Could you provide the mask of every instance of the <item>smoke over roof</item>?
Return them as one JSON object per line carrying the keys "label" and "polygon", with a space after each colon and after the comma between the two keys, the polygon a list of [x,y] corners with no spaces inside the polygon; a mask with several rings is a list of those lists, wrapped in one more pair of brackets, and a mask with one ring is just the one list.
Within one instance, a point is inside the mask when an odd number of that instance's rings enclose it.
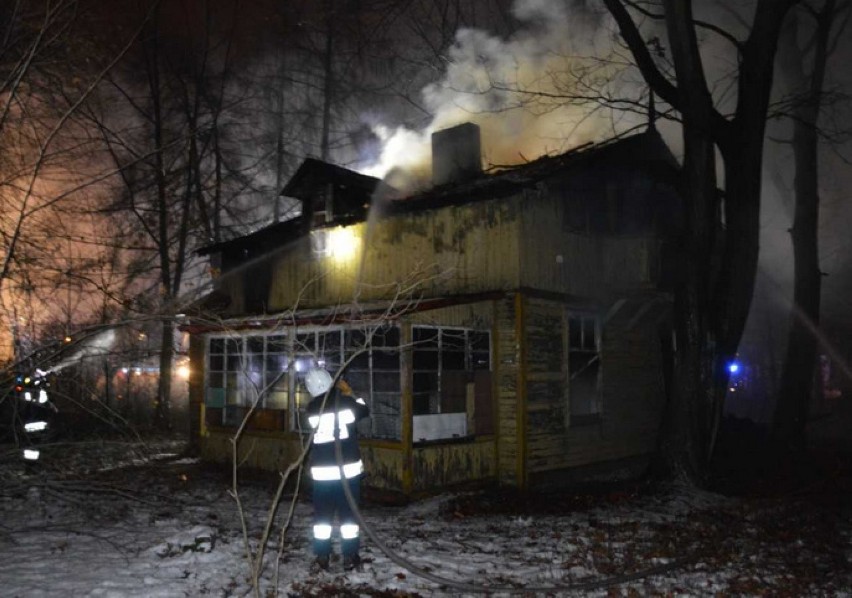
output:
{"label": "smoke over roof", "polygon": [[424,104],[434,117],[422,132],[379,125],[373,129],[384,145],[378,162],[360,170],[373,176],[386,177],[394,187],[411,190],[429,186],[431,175],[430,137],[433,132],[465,122],[477,123],[482,133],[483,160],[486,166],[519,164],[549,153],[559,153],[587,142],[612,136],[615,128],[608,111],[597,111],[601,107],[588,99],[570,99],[567,94],[589,94],[589,90],[576,90],[575,78],[580,75],[599,84],[602,89],[615,83],[610,81],[620,68],[608,62],[591,60],[590,56],[608,56],[611,46],[610,29],[602,24],[603,15],[583,8],[582,3],[572,3],[576,10],[569,12],[568,4],[546,0],[517,0],[512,12],[520,24],[515,34],[505,39],[478,29],[465,28],[458,31],[448,53],[446,70],[441,79],[425,87],[421,92]]}

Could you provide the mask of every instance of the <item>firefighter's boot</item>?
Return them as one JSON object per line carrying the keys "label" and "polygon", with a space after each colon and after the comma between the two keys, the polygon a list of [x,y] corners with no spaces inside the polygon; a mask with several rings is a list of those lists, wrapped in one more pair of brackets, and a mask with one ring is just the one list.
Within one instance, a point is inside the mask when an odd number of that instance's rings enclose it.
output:
{"label": "firefighter's boot", "polygon": [[315,574],[320,572],[329,570],[329,555],[324,555],[322,556],[317,556],[311,566],[311,573]]}
{"label": "firefighter's boot", "polygon": [[354,571],[352,570],[361,571],[362,569],[362,563],[359,555],[357,553],[352,555],[345,555],[343,561],[343,567],[345,571]]}

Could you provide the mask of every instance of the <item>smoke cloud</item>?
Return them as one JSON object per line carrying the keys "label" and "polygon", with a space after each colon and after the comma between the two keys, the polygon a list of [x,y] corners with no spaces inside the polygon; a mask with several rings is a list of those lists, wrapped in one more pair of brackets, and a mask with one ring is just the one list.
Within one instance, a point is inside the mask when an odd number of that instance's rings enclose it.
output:
{"label": "smoke cloud", "polygon": [[387,176],[391,185],[401,182],[399,169],[404,170],[406,183],[420,181],[419,186],[428,186],[431,157],[430,136],[435,131],[465,122],[478,123],[482,134],[483,159],[485,167],[517,164],[551,153],[559,153],[587,142],[611,136],[616,126],[609,111],[599,110],[600,105],[590,98],[615,85],[621,68],[613,63],[592,58],[610,55],[611,31],[602,12],[589,10],[582,2],[565,3],[548,0],[519,0],[513,6],[513,13],[520,25],[513,37],[503,39],[478,29],[460,28],[448,53],[448,62],[444,77],[422,89],[422,99],[434,118],[423,131],[378,126],[373,129],[383,144],[380,160],[361,171],[374,176]]}

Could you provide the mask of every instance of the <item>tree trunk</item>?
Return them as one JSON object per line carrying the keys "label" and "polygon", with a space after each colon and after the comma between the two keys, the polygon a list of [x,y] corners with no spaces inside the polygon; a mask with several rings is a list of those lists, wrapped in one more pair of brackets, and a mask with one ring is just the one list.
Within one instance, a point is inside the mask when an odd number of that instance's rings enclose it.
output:
{"label": "tree trunk", "polygon": [[157,421],[166,426],[166,429],[171,429],[170,406],[172,375],[172,366],[174,355],[173,324],[171,320],[167,319],[162,324],[162,332],[159,365],[158,398],[156,409],[156,417]]}
{"label": "tree trunk", "polygon": [[791,19],[790,26],[785,29],[785,54],[780,62],[795,88],[806,91],[795,109],[793,143],[795,170],[794,180],[795,202],[794,218],[791,233],[794,257],[794,289],[787,348],[782,372],[780,393],[773,420],[773,434],[778,441],[799,446],[805,441],[805,428],[809,411],[817,349],[817,331],[820,319],[821,275],[819,264],[818,239],[819,196],[818,189],[818,141],[817,126],[828,51],[828,43],[835,0],[827,0],[817,18],[816,44],[814,48],[813,69],[810,75],[805,75],[801,52],[797,50],[797,19]]}
{"label": "tree trunk", "polygon": [[[665,443],[673,469],[700,482],[713,449],[714,435],[721,417],[728,377],[726,363],[736,352],[750,308],[757,266],[763,137],[773,74],[773,63],[779,31],[785,14],[797,0],[758,0],[749,37],[741,46],[736,113],[731,122],[716,109],[706,81],[690,0],[664,0],[665,20],[676,76],[675,86],[659,71],[638,28],[621,0],[605,0],[644,77],[655,92],[682,115],[684,147],[683,185],[681,190],[687,207],[684,255],[689,262],[681,269],[675,302],[677,349],[669,440]],[[725,165],[725,237],[720,239],[716,232],[722,228],[715,174],[715,144],[721,152]]]}
{"label": "tree trunk", "polygon": [[688,259],[681,267],[675,302],[675,331],[677,342],[671,421],[670,442],[665,444],[672,473],[701,484],[707,459],[708,433],[707,388],[712,379],[712,362],[709,342],[708,303],[715,239],[718,198],[715,175],[715,148],[710,132],[713,107],[702,67],[689,4],[666,0],[666,20],[679,87],[683,95],[682,107],[684,152],[682,192],[687,201],[684,256]]}

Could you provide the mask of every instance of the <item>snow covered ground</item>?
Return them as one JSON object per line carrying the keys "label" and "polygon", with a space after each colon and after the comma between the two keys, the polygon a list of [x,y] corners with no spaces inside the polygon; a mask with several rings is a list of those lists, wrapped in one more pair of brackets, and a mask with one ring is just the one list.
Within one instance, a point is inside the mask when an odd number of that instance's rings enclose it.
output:
{"label": "snow covered ground", "polygon": [[[259,595],[306,596],[439,596],[580,595],[603,596],[664,595],[701,596],[726,595],[852,596],[852,514],[844,485],[828,481],[785,497],[731,498],[687,488],[627,489],[594,495],[564,493],[527,497],[469,493],[445,495],[398,507],[365,503],[362,514],[375,536],[363,540],[364,571],[344,573],[338,560],[327,573],[312,573],[308,534],[311,506],[306,500],[296,500],[292,525],[287,529],[279,559],[277,533],[273,534]],[[129,443],[96,443],[51,447],[39,472],[26,472],[10,447],[0,453],[0,597],[98,596],[119,597],[252,595],[239,517],[226,475],[190,459],[179,459],[182,443],[162,441],[145,448]],[[276,480],[272,475],[242,483],[240,492],[253,547],[260,536]],[[280,517],[286,516],[291,497],[285,495]],[[433,578],[424,580],[413,568]]]}

